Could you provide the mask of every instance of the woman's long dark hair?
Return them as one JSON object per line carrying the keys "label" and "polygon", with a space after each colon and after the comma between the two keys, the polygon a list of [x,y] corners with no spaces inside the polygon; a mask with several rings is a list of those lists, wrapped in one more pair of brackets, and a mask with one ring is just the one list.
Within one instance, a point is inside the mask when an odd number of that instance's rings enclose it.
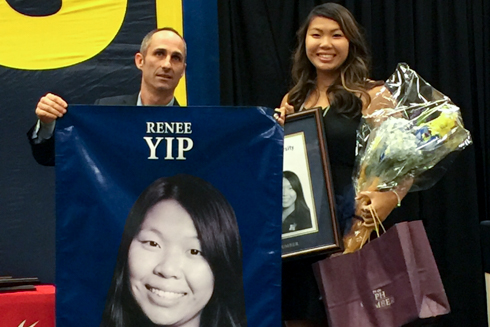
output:
{"label": "woman's long dark hair", "polygon": [[296,192],[295,211],[302,212],[308,212],[310,211],[306,203],[301,183],[297,175],[294,173],[290,171],[284,171],[283,173],[283,177],[287,179],[289,182],[293,190]]}
{"label": "woman's long dark hair", "polygon": [[204,255],[212,270],[215,282],[213,295],[201,313],[201,327],[246,327],[246,319],[242,273],[242,265],[241,244],[238,227],[233,209],[223,195],[209,183],[195,176],[181,174],[171,177],[158,179],[145,189],[136,201],[127,218],[120,246],[116,265],[111,286],[108,294],[101,327],[138,327],[155,326],[146,316],[136,302],[131,292],[129,281],[128,260],[128,250],[133,239],[139,231],[148,211],[155,205],[164,200],[172,199],[176,201],[186,210],[193,220]]}
{"label": "woman's long dark hair", "polygon": [[336,21],[349,41],[349,52],[347,58],[340,68],[339,78],[328,88],[327,93],[331,106],[339,112],[351,117],[359,115],[362,109],[362,102],[359,95],[365,98],[368,104],[370,101],[370,97],[366,90],[369,86],[370,56],[366,41],[356,20],[346,8],[338,4],[332,3],[325,3],[312,9],[304,23],[297,32],[298,44],[293,57],[292,77],[294,85],[289,93],[288,102],[298,111],[311,91],[316,87],[316,69],[307,57],[305,45],[306,35],[309,25],[314,17],[325,17]]}

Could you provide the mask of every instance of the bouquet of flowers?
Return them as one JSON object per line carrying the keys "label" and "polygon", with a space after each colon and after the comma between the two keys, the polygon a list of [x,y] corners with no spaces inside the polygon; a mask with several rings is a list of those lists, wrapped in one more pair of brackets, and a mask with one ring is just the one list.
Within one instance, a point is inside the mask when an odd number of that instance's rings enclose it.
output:
{"label": "bouquet of flowers", "polygon": [[[426,189],[435,184],[445,170],[441,165],[441,160],[451,153],[463,149],[472,142],[470,134],[463,126],[460,110],[449,98],[435,89],[405,64],[401,63],[382,89],[372,100],[367,112],[373,112],[363,117],[357,136],[356,159],[356,168],[353,177],[356,194],[365,191],[394,191],[399,200],[398,189],[409,181],[411,191]],[[344,237],[345,253],[354,252],[365,244],[373,230],[377,231],[381,221],[377,218],[376,212],[371,212],[375,224],[367,225],[361,220],[355,220],[349,233]],[[433,169],[437,165],[439,169]]]}

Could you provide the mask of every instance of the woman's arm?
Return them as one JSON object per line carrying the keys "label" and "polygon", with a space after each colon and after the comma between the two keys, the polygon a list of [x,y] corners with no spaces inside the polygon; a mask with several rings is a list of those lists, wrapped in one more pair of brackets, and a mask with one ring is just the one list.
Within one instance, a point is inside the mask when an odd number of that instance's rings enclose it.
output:
{"label": "woman's arm", "polygon": [[[396,187],[391,190],[379,191],[370,191],[360,192],[356,198],[356,215],[362,217],[364,221],[364,226],[373,227],[375,222],[371,210],[375,212],[381,222],[385,220],[392,211],[401,204],[402,199],[406,196],[413,183],[413,177],[408,177],[400,183]],[[365,103],[363,110],[363,115],[368,115],[372,114],[377,110],[395,108],[396,104],[391,97],[391,93],[385,86],[381,85],[368,90],[371,100],[369,104]]]}
{"label": "woman's arm", "polygon": [[392,211],[397,207],[401,205],[401,201],[406,195],[410,189],[413,183],[413,178],[409,177],[404,180],[391,190],[381,191],[367,191],[359,193],[356,198],[356,215],[363,218],[365,227],[375,227],[375,217],[373,217],[372,211],[376,213],[377,217],[381,222],[385,220]]}

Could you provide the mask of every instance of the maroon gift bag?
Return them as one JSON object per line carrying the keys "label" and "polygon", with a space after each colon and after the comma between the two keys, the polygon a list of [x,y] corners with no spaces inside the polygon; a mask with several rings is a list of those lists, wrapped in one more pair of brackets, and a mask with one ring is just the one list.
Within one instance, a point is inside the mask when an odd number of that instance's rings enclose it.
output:
{"label": "maroon gift bag", "polygon": [[413,221],[396,224],[380,237],[368,243],[359,251],[349,254],[328,258],[314,264],[314,269],[327,311],[330,327],[398,327],[415,320],[449,313],[450,308],[422,221]]}

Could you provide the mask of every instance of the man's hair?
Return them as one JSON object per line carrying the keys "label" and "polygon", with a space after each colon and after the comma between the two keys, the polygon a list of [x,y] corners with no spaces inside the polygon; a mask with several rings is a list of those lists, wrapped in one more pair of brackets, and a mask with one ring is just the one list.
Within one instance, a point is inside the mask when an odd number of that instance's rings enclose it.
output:
{"label": "man's hair", "polygon": [[162,28],[155,29],[146,34],[146,35],[143,39],[140,46],[140,53],[144,55],[146,55],[147,50],[151,41],[152,36],[156,33],[162,31],[169,31],[174,33],[179,36],[182,40],[184,44],[184,60],[186,59],[187,53],[187,46],[185,41],[183,37],[174,29],[170,27],[164,27]]}

